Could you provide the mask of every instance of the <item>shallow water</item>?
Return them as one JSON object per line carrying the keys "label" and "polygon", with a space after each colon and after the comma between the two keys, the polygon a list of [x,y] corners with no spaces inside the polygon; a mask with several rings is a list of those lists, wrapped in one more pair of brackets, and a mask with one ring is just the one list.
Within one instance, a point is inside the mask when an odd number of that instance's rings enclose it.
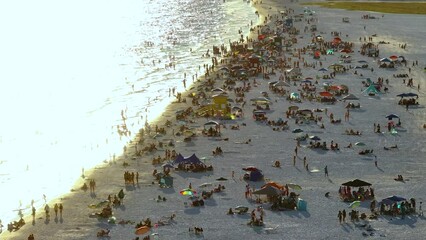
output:
{"label": "shallow water", "polygon": [[248,34],[250,21],[256,24],[257,18],[249,2],[238,0],[185,0],[127,1],[123,2],[109,1],[85,1],[79,0],[65,3],[48,0],[32,1],[17,1],[0,3],[0,28],[4,37],[0,40],[0,109],[2,117],[0,128],[0,188],[3,193],[13,193],[2,199],[0,218],[5,223],[18,216],[15,210],[22,207],[27,214],[32,198],[39,207],[43,204],[43,193],[50,200],[69,190],[81,173],[82,168],[87,169],[122,152],[122,147],[130,138],[119,138],[115,126],[121,124],[121,110],[127,117],[127,127],[134,134],[148,121],[156,118],[173,98],[169,98],[169,89],[175,87],[178,92],[184,90],[182,82],[185,72],[188,86],[194,75],[200,76],[204,72],[202,64],[211,64],[211,58],[200,57],[215,45],[226,44],[239,38],[238,29]]}

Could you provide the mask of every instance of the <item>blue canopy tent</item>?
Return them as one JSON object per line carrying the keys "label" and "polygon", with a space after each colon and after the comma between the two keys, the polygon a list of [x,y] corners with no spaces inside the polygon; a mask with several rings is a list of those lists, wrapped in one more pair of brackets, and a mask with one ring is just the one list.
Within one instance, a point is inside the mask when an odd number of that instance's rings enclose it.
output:
{"label": "blue canopy tent", "polygon": [[391,196],[387,198],[384,199],[383,198],[381,202],[387,205],[392,205],[394,203],[405,201],[406,201],[406,199],[402,197],[397,196],[393,195],[395,196]]}
{"label": "blue canopy tent", "polygon": [[245,173],[248,175],[248,180],[251,181],[260,181],[262,180],[264,176],[262,172],[259,170],[255,170],[257,171],[250,171],[249,173]]}
{"label": "blue canopy tent", "polygon": [[189,157],[184,157],[180,154],[178,154],[178,155],[174,161],[173,160],[173,165],[177,165],[182,163],[185,164],[206,165],[194,154]]}

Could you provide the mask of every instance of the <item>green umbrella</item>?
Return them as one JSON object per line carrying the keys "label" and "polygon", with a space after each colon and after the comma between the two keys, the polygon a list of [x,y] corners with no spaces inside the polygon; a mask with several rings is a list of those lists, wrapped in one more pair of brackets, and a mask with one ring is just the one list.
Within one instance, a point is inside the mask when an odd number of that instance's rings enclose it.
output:
{"label": "green umbrella", "polygon": [[355,201],[353,202],[348,206],[351,208],[355,208],[359,206],[361,202],[359,201]]}

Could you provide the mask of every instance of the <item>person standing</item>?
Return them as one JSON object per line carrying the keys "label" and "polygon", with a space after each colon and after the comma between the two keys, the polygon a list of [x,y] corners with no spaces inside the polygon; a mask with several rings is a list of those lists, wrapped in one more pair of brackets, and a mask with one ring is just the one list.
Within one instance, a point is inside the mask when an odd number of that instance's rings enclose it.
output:
{"label": "person standing", "polygon": [[32,208],[32,212],[33,222],[35,220],[36,210],[36,209],[33,205]]}
{"label": "person standing", "polygon": [[339,210],[338,215],[339,222],[341,225],[342,221],[342,211]]}
{"label": "person standing", "polygon": [[346,218],[346,213],[345,208],[342,212],[342,219],[344,223]]}
{"label": "person standing", "polygon": [[46,204],[44,208],[46,216],[46,218],[47,220],[50,216],[49,211],[50,213],[50,208],[48,204]]}
{"label": "person standing", "polygon": [[327,164],[324,169],[325,175],[325,177],[328,177],[328,169]]}
{"label": "person standing", "polygon": [[59,210],[60,218],[62,218],[63,209],[63,205],[61,202],[59,205]]}
{"label": "person standing", "polygon": [[57,203],[55,203],[54,207],[55,217],[57,217],[58,213],[59,207]]}

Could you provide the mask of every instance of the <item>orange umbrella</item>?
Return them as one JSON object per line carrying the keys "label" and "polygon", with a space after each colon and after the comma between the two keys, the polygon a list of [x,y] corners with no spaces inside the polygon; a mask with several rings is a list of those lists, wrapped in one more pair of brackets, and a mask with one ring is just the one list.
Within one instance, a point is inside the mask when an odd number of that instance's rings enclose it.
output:
{"label": "orange umbrella", "polygon": [[267,183],[260,188],[262,188],[269,185],[270,186],[276,187],[277,188],[281,190],[284,190],[284,186],[273,181],[271,181]]}
{"label": "orange umbrella", "polygon": [[150,227],[146,226],[142,226],[142,227],[136,229],[135,234],[140,235],[147,233],[149,230],[150,232]]}

